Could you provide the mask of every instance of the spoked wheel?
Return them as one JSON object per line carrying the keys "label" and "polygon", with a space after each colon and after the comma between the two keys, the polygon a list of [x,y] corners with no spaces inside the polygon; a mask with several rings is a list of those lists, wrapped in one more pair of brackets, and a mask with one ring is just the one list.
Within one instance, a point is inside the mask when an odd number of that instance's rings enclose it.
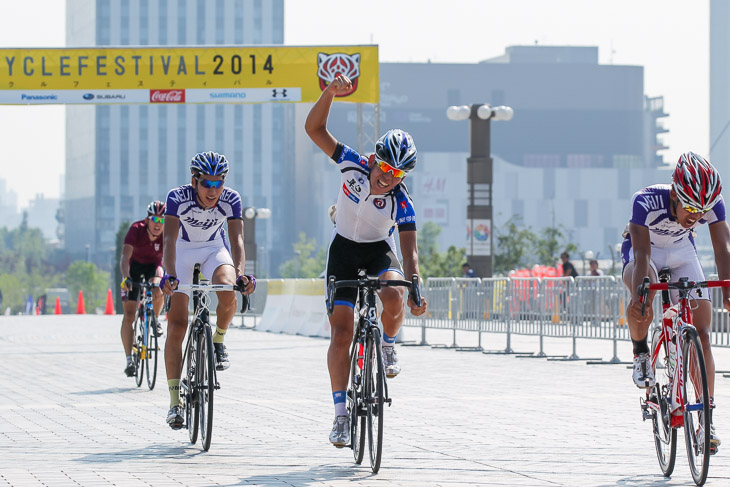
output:
{"label": "spoked wheel", "polygon": [[214,351],[212,339],[212,335],[210,327],[205,327],[205,333],[201,335],[201,339],[198,353],[197,386],[198,396],[197,400],[201,433],[202,448],[206,451],[209,450],[212,438],[214,393],[215,387],[215,366]]}
{"label": "spoked wheel", "polygon": [[[199,386],[197,380],[198,346],[195,345],[198,341],[197,336],[191,336],[189,342],[187,352],[186,350],[187,358],[186,377],[185,379],[187,388],[185,394],[185,420],[189,433],[189,437],[192,444],[196,443],[198,435],[199,421],[198,407],[199,407],[197,390]],[[191,333],[195,333],[194,329]]]}
{"label": "spoked wheel", "polygon": [[[675,465],[677,432],[671,425],[670,372],[668,352],[667,353],[666,343],[662,346],[654,368],[656,383],[655,387],[647,391],[647,402],[659,406],[659,411],[652,409],[652,423],[657,457],[663,474],[668,477],[672,474]],[[655,350],[656,345],[662,337],[662,327],[655,327],[652,332],[650,350]]]}
{"label": "spoked wheel", "polygon": [[367,425],[370,459],[371,468],[373,473],[377,473],[380,467],[382,455],[383,426],[385,378],[382,350],[380,342],[380,335],[374,331],[368,338],[365,348],[365,390],[364,397],[367,407]]}
{"label": "spoked wheel", "polygon": [[350,418],[351,438],[351,446],[353,453],[355,463],[360,464],[363,460],[365,448],[365,431],[366,417],[363,413],[362,403],[363,399],[363,376],[360,364],[362,364],[362,344],[359,342],[355,344],[351,362],[350,383],[347,392],[348,410]]}
{"label": "spoked wheel", "polygon": [[683,378],[682,393],[684,404],[684,424],[686,444],[689,464],[693,479],[697,485],[703,485],[706,480],[709,468],[710,446],[710,400],[707,376],[702,346],[695,327],[686,326],[682,343],[683,359]]}
{"label": "spoked wheel", "polygon": [[152,316],[147,331],[147,341],[146,358],[145,362],[147,375],[147,381],[149,389],[153,390],[156,382],[158,353],[159,349],[158,342],[158,338],[155,333],[156,325],[156,319]]}
{"label": "spoked wheel", "polygon": [[145,324],[142,316],[139,314],[135,320],[133,332],[134,332],[134,342],[133,346],[132,357],[135,369],[136,386],[140,387],[143,381],[146,349],[145,342]]}

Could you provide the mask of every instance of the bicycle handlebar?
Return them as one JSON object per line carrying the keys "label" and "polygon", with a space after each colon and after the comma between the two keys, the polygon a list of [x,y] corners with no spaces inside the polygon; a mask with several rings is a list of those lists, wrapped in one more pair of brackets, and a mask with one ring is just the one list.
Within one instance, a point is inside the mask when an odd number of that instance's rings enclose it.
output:
{"label": "bicycle handlebar", "polygon": [[711,280],[694,282],[684,279],[674,282],[667,282],[651,283],[650,278],[646,276],[637,290],[639,296],[639,300],[642,304],[641,315],[644,316],[645,311],[646,301],[649,291],[663,291],[673,289],[684,290],[689,291],[695,289],[730,287],[730,280]]}
{"label": "bicycle handlebar", "polygon": [[377,290],[386,287],[405,287],[409,288],[409,295],[413,298],[415,305],[421,307],[420,285],[419,287],[420,280],[418,274],[413,274],[411,281],[401,280],[383,280],[366,277],[355,280],[344,280],[336,281],[334,276],[330,277],[327,290],[327,300],[326,300],[328,315],[332,315],[334,308],[334,297],[336,289],[341,288],[356,288],[365,287],[373,290]]}

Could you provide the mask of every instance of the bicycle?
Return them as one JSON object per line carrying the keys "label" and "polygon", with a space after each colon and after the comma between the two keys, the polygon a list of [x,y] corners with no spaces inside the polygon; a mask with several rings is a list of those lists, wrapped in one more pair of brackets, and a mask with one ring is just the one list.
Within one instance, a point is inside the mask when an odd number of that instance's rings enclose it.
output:
{"label": "bicycle", "polygon": [[[656,385],[646,391],[646,398],[641,398],[641,404],[643,419],[652,421],[657,457],[663,474],[668,477],[673,472],[676,456],[677,428],[684,427],[689,466],[693,479],[697,485],[703,485],[706,480],[709,467],[711,411],[713,406],[710,399],[706,367],[701,343],[696,329],[693,325],[689,293],[695,289],[701,297],[703,288],[730,287],[730,280],[693,282],[681,277],[677,282],[669,282],[671,277],[667,268],[659,272],[659,283],[652,284],[647,276],[638,290],[643,312],[648,291],[662,291],[662,323],[651,330],[651,366],[655,373]],[[676,289],[679,293],[679,303],[672,307],[669,289]]]}
{"label": "bicycle", "polygon": [[392,405],[386,381],[376,303],[376,292],[383,287],[397,286],[408,287],[417,306],[421,304],[418,276],[414,274],[411,281],[401,280],[380,280],[376,277],[366,276],[365,271],[360,269],[357,280],[348,280],[336,281],[334,275],[329,278],[327,301],[327,310],[329,315],[333,314],[335,290],[339,288],[353,287],[358,290],[357,324],[354,329],[350,355],[351,364],[347,392],[347,409],[350,416],[351,442],[348,446],[352,449],[356,464],[360,464],[364,458],[365,430],[367,432],[371,470],[376,474],[380,467],[382,455],[384,405]]}
{"label": "bicycle", "polygon": [[[208,293],[212,291],[243,291],[237,285],[211,284],[206,280],[200,280],[200,266],[196,264],[193,274],[193,284],[177,286],[176,290],[193,290],[193,313],[192,324],[188,327],[182,362],[183,366],[180,377],[180,404],[185,411],[183,427],[188,428],[190,443],[195,444],[200,433],[202,447],[205,452],[209,450],[212,438],[214,391],[220,389],[217,377],[211,325],[209,319],[209,300]],[[242,314],[248,307],[248,297],[243,295]]]}
{"label": "bicycle", "polygon": [[132,359],[135,370],[136,385],[140,388],[146,371],[148,388],[153,391],[156,381],[159,346],[157,331],[157,320],[153,308],[152,288],[159,286],[156,284],[147,282],[144,276],[141,276],[141,282],[133,284],[140,287],[140,296],[144,295],[144,299],[139,299],[133,327],[134,342],[132,348]]}

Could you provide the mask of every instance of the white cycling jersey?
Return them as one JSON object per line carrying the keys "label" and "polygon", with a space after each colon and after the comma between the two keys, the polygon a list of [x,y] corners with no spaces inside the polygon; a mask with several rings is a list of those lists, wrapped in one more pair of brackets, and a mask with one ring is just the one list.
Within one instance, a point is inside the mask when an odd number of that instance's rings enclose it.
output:
{"label": "white cycling jersey", "polygon": [[222,246],[225,241],[225,233],[224,224],[230,219],[242,219],[242,207],[241,198],[238,192],[232,189],[225,187],[215,207],[206,210],[198,204],[195,191],[191,183],[173,189],[168,193],[166,207],[166,215],[179,218],[180,224],[180,230],[178,236],[178,242],[198,243],[208,245],[212,242],[218,241]]}
{"label": "white cycling jersey", "polygon": [[416,229],[416,219],[412,201],[404,184],[400,183],[385,195],[371,195],[370,189],[368,160],[347,145],[339,143],[332,158],[338,165],[342,174],[341,179],[342,185],[338,194],[335,227],[336,233],[354,242],[367,243],[387,240],[392,248],[395,248],[392,235],[396,226],[400,231]]}

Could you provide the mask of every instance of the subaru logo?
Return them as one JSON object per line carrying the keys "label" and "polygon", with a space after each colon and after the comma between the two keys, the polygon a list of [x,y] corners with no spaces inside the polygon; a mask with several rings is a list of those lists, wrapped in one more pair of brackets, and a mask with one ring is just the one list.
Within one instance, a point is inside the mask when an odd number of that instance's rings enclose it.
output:
{"label": "subaru logo", "polygon": [[83,99],[87,100],[91,100],[94,99],[94,95],[91,93],[87,93],[83,95]]}

